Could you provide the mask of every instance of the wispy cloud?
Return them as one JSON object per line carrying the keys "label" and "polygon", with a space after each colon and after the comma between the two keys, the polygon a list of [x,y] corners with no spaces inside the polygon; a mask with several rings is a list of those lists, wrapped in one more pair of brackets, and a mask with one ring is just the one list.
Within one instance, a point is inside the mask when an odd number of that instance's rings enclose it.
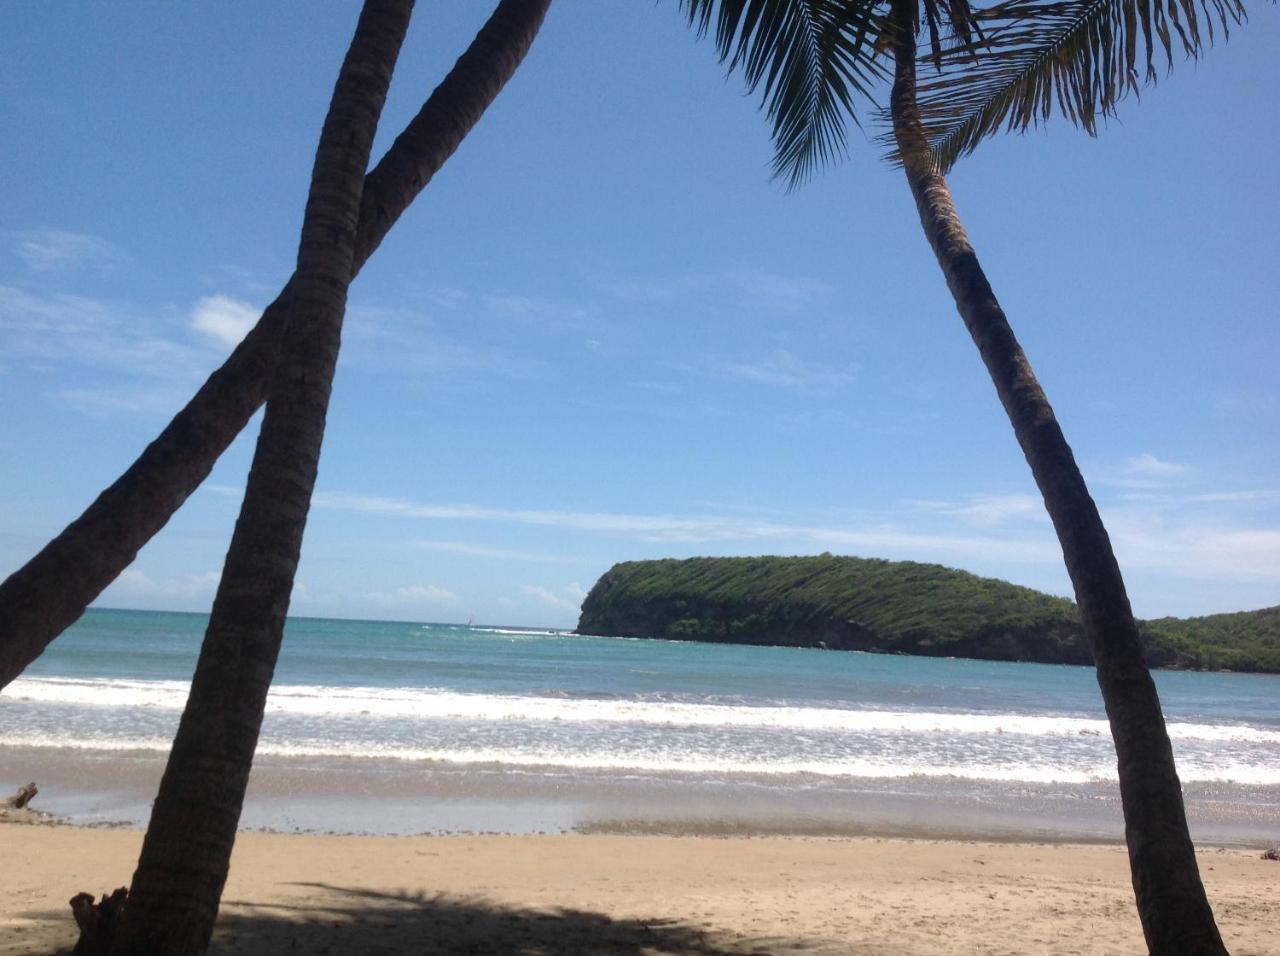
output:
{"label": "wispy cloud", "polygon": [[369,495],[321,491],[312,501],[316,507],[402,518],[426,520],[498,522],[612,536],[648,543],[667,544],[736,544],[753,548],[834,549],[864,554],[909,557],[951,557],[971,555],[1042,562],[1061,558],[1052,539],[1006,538],[924,533],[893,527],[846,528],[736,516],[689,516],[499,508],[468,505],[440,505]]}
{"label": "wispy cloud", "polygon": [[521,594],[534,599],[545,606],[562,611],[577,613],[580,609],[586,593],[578,583],[571,583],[559,591],[554,591],[545,587],[525,584],[520,587]]}
{"label": "wispy cloud", "polygon": [[1272,582],[1280,585],[1280,528],[1244,528],[1209,518],[1182,521],[1118,509],[1107,509],[1104,516],[1121,567],[1164,571],[1186,578],[1202,578]]}
{"label": "wispy cloud", "polygon": [[19,234],[15,252],[29,270],[39,273],[68,272],[82,270],[105,274],[130,263],[130,257],[116,245],[98,236],[58,229],[48,228]]}
{"label": "wispy cloud", "polygon": [[799,432],[817,430],[827,433],[837,431],[862,430],[866,427],[862,420],[849,413],[846,409],[825,407],[782,414],[775,417],[774,422],[779,430],[787,432]]}
{"label": "wispy cloud", "polygon": [[538,357],[520,353],[504,344],[489,344],[463,340],[441,330],[430,317],[417,311],[357,305],[348,310],[342,362],[347,365],[394,373],[410,373],[418,381],[435,386],[481,388],[488,379],[496,377],[514,380],[528,380],[546,376],[548,368],[546,361]]}
{"label": "wispy cloud", "polygon": [[551,563],[561,563],[572,559],[562,556],[482,546],[462,542],[422,539],[412,542],[414,546],[424,549],[490,559]]}
{"label": "wispy cloud", "polygon": [[[1050,570],[1060,565],[1062,554],[1037,498],[1027,495],[973,495],[957,501],[913,502],[894,522],[826,524],[788,519],[784,516],[647,514],[431,504],[377,496],[328,492],[316,495],[316,507],[427,521],[502,523],[603,536],[684,553],[807,553],[822,551],[947,563],[1019,579],[1031,565]],[[1280,529],[1273,525],[1234,523],[1220,515],[1184,515],[1176,511],[1166,514],[1122,504],[1104,509],[1104,517],[1123,568],[1172,573],[1191,579],[1280,581]],[[971,527],[971,531],[949,531],[946,526],[921,524],[930,514]]]}
{"label": "wispy cloud", "polygon": [[395,593],[396,598],[407,603],[418,604],[450,604],[457,601],[457,595],[450,590],[431,584],[424,585],[414,585],[398,588]]}
{"label": "wispy cloud", "polygon": [[1210,396],[1211,405],[1221,413],[1234,417],[1242,416],[1271,418],[1280,413],[1280,390],[1267,386],[1256,386],[1249,388],[1239,388],[1219,390]]}
{"label": "wispy cloud", "polygon": [[479,301],[483,308],[490,314],[500,318],[517,321],[549,333],[580,332],[594,330],[600,327],[601,323],[594,311],[581,303],[561,301],[533,295],[504,292],[481,294]]}
{"label": "wispy cloud", "polygon": [[1280,502],[1280,490],[1270,489],[1249,490],[1177,494],[1149,491],[1134,491],[1121,494],[1120,498],[1126,501],[1173,507],[1212,504],[1265,504],[1271,502]]}
{"label": "wispy cloud", "polygon": [[208,482],[200,486],[200,491],[214,494],[219,496],[239,499],[244,497],[245,490],[245,486],[228,485],[212,482]]}
{"label": "wispy cloud", "polygon": [[9,358],[43,366],[56,365],[126,373],[132,381],[142,377],[171,381],[192,379],[207,363],[207,356],[191,347],[172,340],[154,330],[155,321],[127,307],[94,298],[68,294],[39,295],[11,286],[0,285],[0,330],[5,352]]}
{"label": "wispy cloud", "polygon": [[1166,479],[1183,474],[1187,469],[1185,465],[1175,463],[1162,460],[1149,453],[1144,453],[1128,458],[1125,464],[1125,473],[1133,476]]}
{"label": "wispy cloud", "polygon": [[122,572],[112,585],[103,594],[103,599],[109,603],[115,601],[137,602],[148,605],[159,604],[165,606],[190,605],[197,601],[211,602],[220,579],[219,573],[211,570],[200,573],[180,576],[152,576],[134,566]]}
{"label": "wispy cloud", "polygon": [[122,383],[104,387],[56,388],[49,393],[55,400],[74,410],[94,418],[108,419],[120,414],[155,413],[175,410],[175,404],[169,391],[158,392],[153,388]]}
{"label": "wispy cloud", "polygon": [[247,302],[220,294],[199,299],[192,308],[190,316],[190,328],[218,345],[233,347],[237,345],[257,322],[262,313],[262,309]]}
{"label": "wispy cloud", "polygon": [[468,505],[429,504],[395,498],[338,492],[318,492],[312,500],[315,507],[390,516],[434,520],[502,522],[603,533],[616,533],[652,536],[652,540],[676,540],[685,539],[710,540],[717,537],[715,522],[677,517],[530,509],[510,509]]}
{"label": "wispy cloud", "polygon": [[921,500],[909,503],[922,510],[955,518],[966,524],[982,527],[993,527],[1003,525],[1015,520],[1047,521],[1043,503],[1039,497],[1022,494],[981,494],[968,496],[960,501]]}
{"label": "wispy cloud", "polygon": [[803,359],[785,349],[776,349],[771,353],[755,359],[712,360],[698,365],[680,365],[672,367],[684,372],[733,382],[814,393],[829,392],[842,388],[855,380],[855,371],[851,366],[837,367]]}
{"label": "wispy cloud", "polygon": [[1161,459],[1147,451],[1127,458],[1120,464],[1106,464],[1090,473],[1090,484],[1138,491],[1167,489],[1187,479],[1192,471],[1187,465]]}

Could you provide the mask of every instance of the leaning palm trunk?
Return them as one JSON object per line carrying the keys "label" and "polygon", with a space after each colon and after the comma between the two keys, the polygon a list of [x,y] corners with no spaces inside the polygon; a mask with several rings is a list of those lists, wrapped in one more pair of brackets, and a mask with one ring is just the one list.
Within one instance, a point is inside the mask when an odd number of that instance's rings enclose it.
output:
{"label": "leaning palm trunk", "polygon": [[1138,909],[1149,949],[1156,954],[1226,954],[1198,873],[1170,743],[1155,686],[1144,659],[1140,637],[1108,535],[1055,415],[990,286],[961,225],[944,178],[938,174],[921,125],[915,90],[916,45],[909,0],[894,0],[895,77],[891,102],[894,135],[923,227],[960,312],[988,370],[1040,490],[1060,542],[1097,668],[1097,675],[1115,743],[1127,842]]}
{"label": "leaning palm trunk", "polygon": [[133,954],[200,954],[207,948],[226,875],[269,687],[278,654],[316,475],[352,269],[365,169],[394,66],[408,23],[414,0],[366,0],[350,50],[344,60],[320,138],[303,225],[286,329],[247,486],[185,710],[159,790],[124,914],[122,932],[114,952]]}
{"label": "leaning palm trunk", "polygon": [[[161,529],[210,472],[215,462],[265,400],[294,286],[292,279],[241,343],[133,465],[81,515],[24,566],[0,584],[0,689],[14,679],[131,563],[140,549]],[[537,34],[551,0],[502,0],[475,40],[365,181],[353,265],[356,274],[407,207],[452,154],[519,66]]]}

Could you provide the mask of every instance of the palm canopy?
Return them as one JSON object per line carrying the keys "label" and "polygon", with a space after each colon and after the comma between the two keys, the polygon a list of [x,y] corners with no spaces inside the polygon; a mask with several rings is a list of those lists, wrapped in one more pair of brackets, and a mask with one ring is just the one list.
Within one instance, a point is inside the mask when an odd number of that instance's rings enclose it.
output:
{"label": "palm canopy", "polygon": [[741,68],[751,91],[763,86],[763,102],[772,125],[775,145],[774,173],[794,186],[805,180],[815,167],[843,155],[847,117],[858,124],[855,96],[869,100],[887,72],[874,54],[873,43],[882,30],[882,13],[876,0],[680,0],[699,37],[708,33],[714,20],[714,43],[730,71]]}
{"label": "palm canopy", "polygon": [[[918,107],[936,168],[944,172],[987,137],[1004,129],[1022,131],[1048,120],[1055,110],[1093,136],[1098,118],[1113,115],[1120,99],[1159,79],[1158,62],[1171,69],[1176,53],[1192,59],[1246,16],[1241,0],[1007,0],[972,9],[966,0],[918,0],[917,26],[927,29],[933,76],[918,86]],[[681,6],[701,36],[712,32],[720,57],[731,69],[741,68],[750,91],[763,87],[763,103],[774,128],[774,174],[792,188],[806,180],[817,167],[843,155],[847,119],[859,124],[856,100],[860,98],[883,120],[874,95],[889,71],[881,56],[888,27],[888,0],[681,0]]]}

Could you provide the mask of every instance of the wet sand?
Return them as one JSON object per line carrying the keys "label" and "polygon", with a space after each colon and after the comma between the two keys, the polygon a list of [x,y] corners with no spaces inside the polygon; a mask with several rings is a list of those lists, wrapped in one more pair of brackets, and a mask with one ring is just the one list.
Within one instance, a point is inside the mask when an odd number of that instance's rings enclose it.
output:
{"label": "wet sand", "polygon": [[[1137,954],[1145,952],[1128,882],[1126,857],[1122,847],[863,838],[568,835],[391,837],[245,833],[237,843],[213,951],[230,954],[318,953],[669,954],[712,956],[800,953],[848,956],[927,954]],[[78,890],[101,892],[128,882],[142,834],[136,829],[0,824],[0,853],[5,861],[6,887],[0,902],[0,955],[53,953],[72,946],[76,935],[66,902]],[[1229,947],[1238,956],[1280,956],[1280,864],[1263,860],[1257,851],[1218,849],[1201,852],[1201,869]]]}
{"label": "wet sand", "polygon": [[[755,779],[739,774],[730,778],[605,772],[568,772],[371,760],[260,757],[255,763],[240,827],[247,830],[388,835],[493,833],[531,835],[573,832],[686,835],[752,834],[902,837],[1034,842],[1119,843],[1124,833],[1116,786],[959,781],[942,778],[833,781],[815,778]],[[0,747],[0,780],[8,790],[29,779],[40,783],[38,806],[74,823],[145,826],[163,767],[162,754]],[[1195,784],[1184,788],[1193,835],[1198,844],[1260,849],[1280,841],[1280,787],[1234,788]]]}

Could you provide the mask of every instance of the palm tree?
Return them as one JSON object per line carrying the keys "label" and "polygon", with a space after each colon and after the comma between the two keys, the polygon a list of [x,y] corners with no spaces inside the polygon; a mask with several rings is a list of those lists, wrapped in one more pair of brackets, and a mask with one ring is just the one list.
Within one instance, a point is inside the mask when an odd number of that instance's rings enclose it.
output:
{"label": "palm tree", "polygon": [[228,867],[250,769],[281,640],[316,474],[353,264],[365,169],[397,56],[409,22],[414,0],[366,0],[349,50],[342,65],[320,137],[303,224],[286,326],[242,507],[231,542],[189,696],[156,799],[113,952],[132,954],[201,954],[207,949]]}
{"label": "palm tree", "polygon": [[[21,568],[0,583],[0,689],[16,678],[120,574],[209,474],[214,464],[265,400],[292,298],[292,278],[249,334],[127,471],[102,493],[87,510]],[[409,205],[456,149],[521,64],[541,25],[551,0],[502,0],[473,42],[365,180],[352,269],[357,273]]]}
{"label": "palm tree", "polygon": [[[1226,954],[1197,867],[1167,730],[1121,575],[1105,528],[1050,405],[977,260],[942,174],[956,158],[1005,125],[1019,129],[1048,118],[1055,93],[1061,110],[1093,133],[1097,116],[1110,114],[1125,91],[1138,89],[1138,24],[1143,26],[1148,81],[1155,79],[1153,52],[1158,44],[1171,60],[1173,23],[1184,52],[1196,56],[1203,47],[1196,8],[1178,0],[1011,0],[982,12],[961,0],[719,0],[682,0],[691,22],[703,34],[717,15],[715,37],[722,60],[743,68],[752,90],[762,84],[775,139],[775,171],[795,185],[842,147],[844,124],[855,95],[869,95],[880,70],[876,51],[891,50],[894,70],[889,109],[895,158],[904,169],[923,227],[967,328],[977,346],[1039,488],[1060,542],[1093,656],[1115,744],[1132,880],[1146,941],[1152,953]],[[916,80],[917,36],[923,20],[931,41],[931,57],[940,74],[919,98]],[[1244,15],[1234,0],[1201,0],[1211,39],[1214,20],[1225,30]],[[940,33],[945,23],[954,38],[944,51]]]}

